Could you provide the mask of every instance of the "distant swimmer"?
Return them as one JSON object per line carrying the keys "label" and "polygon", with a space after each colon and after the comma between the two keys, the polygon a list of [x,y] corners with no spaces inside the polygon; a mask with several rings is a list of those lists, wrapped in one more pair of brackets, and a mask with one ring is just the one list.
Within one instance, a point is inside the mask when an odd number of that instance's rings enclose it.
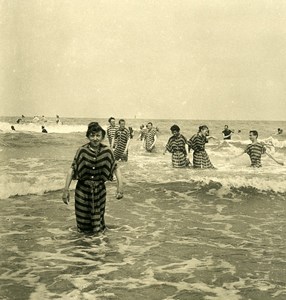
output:
{"label": "distant swimmer", "polygon": [[22,118],[18,118],[16,122],[17,124],[21,124],[22,122]]}
{"label": "distant swimmer", "polygon": [[276,134],[274,135],[279,135],[283,133],[283,129],[279,128],[278,127]]}
{"label": "distant swimmer", "polygon": [[223,132],[222,130],[223,139],[226,140],[230,140],[233,133],[233,131],[228,128],[228,125],[225,125],[224,128]]}
{"label": "distant swimmer", "polygon": [[48,132],[45,128],[44,126],[40,127],[42,128],[42,133],[48,133]]}
{"label": "distant swimmer", "polygon": [[12,124],[11,129],[11,130],[15,131],[15,128]]}
{"label": "distant swimmer", "polygon": [[284,163],[278,161],[268,153],[267,154],[265,144],[257,141],[258,137],[258,133],[256,130],[252,130],[250,131],[249,132],[249,138],[252,143],[247,146],[243,153],[240,154],[235,157],[238,157],[246,153],[247,154],[249,155],[251,163],[251,167],[258,168],[262,167],[261,160],[262,153],[267,155],[273,160],[277,163],[281,165],[284,165]]}
{"label": "distant swimmer", "polygon": [[62,123],[60,119],[59,115],[56,115],[56,124],[61,125],[62,125]]}
{"label": "distant swimmer", "polygon": [[203,126],[199,126],[199,130],[198,133],[192,136],[188,143],[190,147],[194,152],[193,153],[193,166],[194,168],[205,169],[213,169],[215,168],[212,164],[206,151],[205,150],[205,144],[208,143],[208,139],[213,138],[212,136],[209,136],[209,130],[207,126],[205,125],[201,125]]}
{"label": "distant swimmer", "polygon": [[164,155],[168,150],[172,155],[172,166],[175,168],[184,168],[189,166],[190,162],[188,158],[188,148],[187,139],[180,133],[180,129],[178,125],[175,124],[170,128],[172,135],[169,139],[165,148]]}

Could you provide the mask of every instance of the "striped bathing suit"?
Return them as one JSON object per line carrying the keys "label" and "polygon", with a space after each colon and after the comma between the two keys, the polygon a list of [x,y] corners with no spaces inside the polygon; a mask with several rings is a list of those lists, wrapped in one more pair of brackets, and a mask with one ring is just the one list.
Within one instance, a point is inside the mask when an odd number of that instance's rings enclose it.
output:
{"label": "striped bathing suit", "polygon": [[156,132],[157,134],[156,129],[152,128],[146,132],[145,139],[145,148],[148,152],[152,152],[152,150],[156,147],[151,148],[151,147],[155,140]]}
{"label": "striped bathing suit", "polygon": [[265,153],[266,151],[266,149],[264,145],[260,143],[256,142],[258,143],[253,143],[248,145],[245,151],[249,156],[251,161],[251,166],[254,167],[261,167],[261,155]]}
{"label": "striped bathing suit", "polygon": [[108,146],[101,144],[97,152],[90,148],[89,144],[86,144],[78,149],[72,164],[73,174],[73,179],[78,180],[75,191],[75,212],[78,231],[89,232],[94,232],[96,233],[104,231],[106,227],[104,219],[106,198],[106,194],[105,181],[109,180],[113,180],[113,175],[116,165],[114,157],[112,152]]}
{"label": "striped bathing suit", "polygon": [[188,143],[193,151],[194,149],[193,158],[193,167],[196,168],[206,169],[209,168],[214,168],[205,150],[205,145],[208,141],[206,137],[202,136],[199,134],[195,134],[189,141]]}
{"label": "striped bathing suit", "polygon": [[115,160],[119,160],[126,161],[128,160],[128,150],[125,156],[124,151],[127,144],[127,143],[130,138],[130,133],[128,129],[127,128],[121,129],[119,128],[115,133],[115,138],[117,142],[117,144],[114,150],[114,154]]}
{"label": "striped bathing suit", "polygon": [[189,165],[189,161],[187,157],[187,154],[185,146],[186,146],[187,142],[186,138],[182,135],[181,134],[178,136],[172,136],[170,137],[166,146],[167,151],[168,151],[173,154],[172,155],[172,163],[173,167],[178,168],[183,168]]}
{"label": "striped bathing suit", "polygon": [[[111,146],[113,138],[115,137],[116,129],[117,131],[119,127],[117,126],[119,125],[114,126],[110,126],[112,125],[108,126],[107,131],[106,131],[110,146]],[[116,139],[114,143],[114,149],[116,144]]]}

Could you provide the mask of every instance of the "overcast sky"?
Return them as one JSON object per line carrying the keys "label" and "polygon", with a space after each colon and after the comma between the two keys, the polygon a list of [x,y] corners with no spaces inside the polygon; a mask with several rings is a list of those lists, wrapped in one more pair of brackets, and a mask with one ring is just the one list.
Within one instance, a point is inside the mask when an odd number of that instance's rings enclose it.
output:
{"label": "overcast sky", "polygon": [[261,120],[286,120],[286,0],[239,0],[235,1],[229,0],[129,0],[0,0],[0,57],[1,61],[0,80],[0,115],[37,115],[75,117],[108,117],[112,115],[118,118],[141,118]]}

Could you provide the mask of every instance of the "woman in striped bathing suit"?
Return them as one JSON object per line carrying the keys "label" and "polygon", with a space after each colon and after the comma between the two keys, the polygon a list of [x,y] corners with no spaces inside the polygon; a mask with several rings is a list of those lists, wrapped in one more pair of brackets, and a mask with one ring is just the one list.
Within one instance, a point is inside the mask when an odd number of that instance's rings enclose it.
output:
{"label": "woman in striped bathing suit", "polygon": [[104,217],[105,212],[106,194],[105,181],[109,180],[113,180],[113,174],[115,174],[117,178],[117,198],[123,198],[122,187],[122,181],[120,172],[117,168],[113,154],[109,147],[101,143],[105,136],[105,132],[97,122],[93,122],[89,124],[86,135],[90,142],[80,147],[77,151],[70,169],[67,175],[66,182],[62,198],[65,204],[69,204],[69,187],[72,180],[77,180],[77,183],[75,191],[75,211],[78,230],[82,232],[92,232],[97,233],[102,232],[106,229]]}
{"label": "woman in striped bathing suit", "polygon": [[163,154],[165,154],[167,150],[168,152],[172,153],[172,164],[174,168],[183,168],[189,166],[190,163],[187,155],[188,151],[188,146],[186,138],[181,134],[180,135],[180,130],[179,126],[175,125],[173,125],[170,129],[172,133],[172,135],[169,139]]}
{"label": "woman in striped bathing suit", "polygon": [[210,168],[214,168],[205,150],[205,145],[208,141],[208,136],[209,130],[207,126],[203,125],[199,127],[199,132],[192,137],[189,141],[188,143],[190,147],[190,148],[194,150],[193,155],[193,167],[196,168],[205,169]]}
{"label": "woman in striped bathing suit", "polygon": [[113,139],[111,146],[113,150],[114,144],[115,140],[116,141],[116,145],[114,150],[114,154],[115,160],[127,161],[128,159],[128,149],[130,141],[130,134],[129,130],[125,127],[125,120],[121,119],[119,121],[119,128],[116,130],[115,135]]}

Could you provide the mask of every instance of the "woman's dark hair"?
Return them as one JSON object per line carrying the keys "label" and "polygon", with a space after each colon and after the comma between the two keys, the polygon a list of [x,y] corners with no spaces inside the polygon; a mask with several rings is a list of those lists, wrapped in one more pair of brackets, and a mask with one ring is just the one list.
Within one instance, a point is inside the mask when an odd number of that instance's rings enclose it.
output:
{"label": "woman's dark hair", "polygon": [[199,132],[205,129],[209,129],[208,128],[206,125],[202,125],[200,126],[199,127]]}
{"label": "woman's dark hair", "polygon": [[174,131],[180,132],[178,131],[180,131],[180,127],[178,125],[174,124],[175,125],[172,125],[170,129],[172,133]]}
{"label": "woman's dark hair", "polygon": [[86,133],[86,137],[89,137],[90,134],[100,132],[101,130],[102,134],[103,139],[104,138],[106,133],[104,129],[97,123],[99,122],[92,122],[88,124],[88,128]]}

